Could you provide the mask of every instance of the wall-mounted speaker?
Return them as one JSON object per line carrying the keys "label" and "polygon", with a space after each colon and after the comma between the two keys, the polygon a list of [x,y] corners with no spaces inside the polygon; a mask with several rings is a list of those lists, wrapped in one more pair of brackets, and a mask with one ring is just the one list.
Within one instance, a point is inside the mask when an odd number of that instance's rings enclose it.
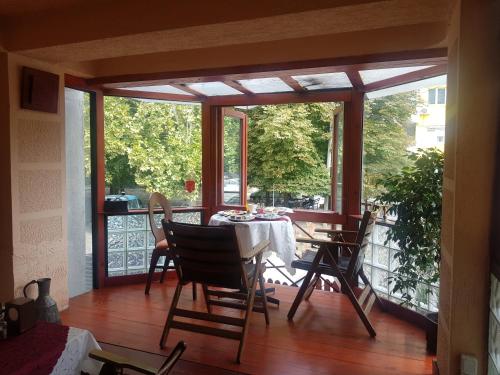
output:
{"label": "wall-mounted speaker", "polygon": [[21,100],[21,108],[38,111],[52,113],[57,113],[58,109],[59,87],[59,75],[26,67],[22,67]]}

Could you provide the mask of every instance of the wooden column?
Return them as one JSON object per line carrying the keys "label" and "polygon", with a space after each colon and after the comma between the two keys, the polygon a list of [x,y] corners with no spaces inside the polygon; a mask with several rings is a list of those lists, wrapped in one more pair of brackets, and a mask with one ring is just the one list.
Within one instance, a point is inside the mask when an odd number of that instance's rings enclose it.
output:
{"label": "wooden column", "polygon": [[216,210],[217,202],[217,193],[218,185],[217,181],[218,171],[217,154],[218,156],[217,125],[218,108],[204,101],[202,104],[202,200],[202,204],[206,209],[204,217],[204,224],[207,224],[210,217]]}
{"label": "wooden column", "polygon": [[[354,89],[352,91],[351,101],[344,104],[345,119],[344,124],[343,155],[343,182],[342,213],[349,218],[349,215],[359,215],[361,211],[362,174],[363,132],[364,102],[364,93]],[[356,223],[348,219],[349,226]]]}

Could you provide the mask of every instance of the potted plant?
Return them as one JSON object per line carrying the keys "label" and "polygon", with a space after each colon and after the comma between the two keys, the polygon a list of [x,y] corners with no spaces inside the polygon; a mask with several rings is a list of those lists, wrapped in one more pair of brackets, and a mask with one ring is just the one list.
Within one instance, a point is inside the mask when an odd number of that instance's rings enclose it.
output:
{"label": "potted plant", "polygon": [[[388,232],[387,241],[394,241],[399,247],[400,251],[396,252],[394,256],[397,266],[391,281],[394,285],[393,291],[400,294],[404,305],[418,307],[414,297],[418,294],[423,294],[426,298],[433,290],[429,287],[420,287],[435,284],[439,281],[439,271],[441,243],[441,224],[442,190],[444,158],[443,152],[436,148],[420,149],[409,156],[412,162],[409,166],[403,168],[401,173],[389,176],[380,182],[385,191],[377,199],[383,204],[390,205],[389,212],[398,218]],[[428,334],[428,349],[432,351],[436,339],[435,334],[437,330],[437,313],[426,314],[430,320]]]}

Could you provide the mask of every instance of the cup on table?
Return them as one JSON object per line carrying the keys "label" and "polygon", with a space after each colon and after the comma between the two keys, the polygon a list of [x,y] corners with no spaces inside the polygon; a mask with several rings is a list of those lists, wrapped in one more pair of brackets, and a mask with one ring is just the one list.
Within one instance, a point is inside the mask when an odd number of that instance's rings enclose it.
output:
{"label": "cup on table", "polygon": [[251,213],[255,212],[257,207],[256,206],[256,205],[252,203],[248,203],[247,206],[248,212]]}

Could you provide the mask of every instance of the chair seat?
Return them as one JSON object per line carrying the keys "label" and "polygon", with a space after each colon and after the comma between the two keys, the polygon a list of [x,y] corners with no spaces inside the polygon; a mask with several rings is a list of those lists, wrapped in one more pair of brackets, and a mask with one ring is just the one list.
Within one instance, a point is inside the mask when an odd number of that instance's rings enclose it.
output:
{"label": "chair seat", "polygon": [[[300,269],[308,271],[310,268],[315,256],[316,256],[317,252],[313,250],[306,250],[303,255],[302,259],[294,260],[291,264],[292,268]],[[336,276],[336,272],[334,268],[329,264],[321,261],[318,268],[319,273],[328,275],[332,276]],[[350,258],[346,257],[339,257],[338,264],[337,262],[339,268],[342,273],[346,272],[348,268]]]}
{"label": "chair seat", "polygon": [[155,244],[155,250],[161,250],[159,251],[168,250],[168,243],[166,239],[164,239]]}

